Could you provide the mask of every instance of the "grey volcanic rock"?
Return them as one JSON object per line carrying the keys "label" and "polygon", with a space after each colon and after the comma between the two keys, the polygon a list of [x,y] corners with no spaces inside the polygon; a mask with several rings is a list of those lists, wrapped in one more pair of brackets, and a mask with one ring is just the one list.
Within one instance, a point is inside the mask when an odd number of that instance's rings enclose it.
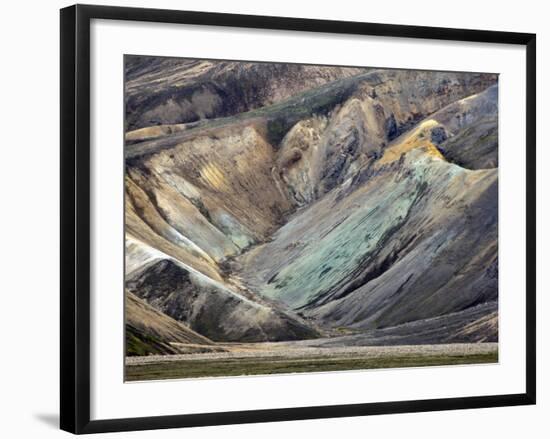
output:
{"label": "grey volcanic rock", "polygon": [[225,61],[205,61],[139,56],[126,56],[126,121],[127,131],[155,125],[177,124],[193,122],[198,120],[229,116],[279,102],[301,92],[341,78],[350,77],[369,70],[364,68],[325,67],[293,64],[261,63],[249,63]]}
{"label": "grey volcanic rock", "polygon": [[272,242],[256,248],[240,258],[244,280],[257,291],[327,325],[334,327],[380,328],[459,311],[475,304],[496,300],[497,294],[497,170],[469,171],[418,150],[412,150],[401,160],[384,166],[363,185],[333,191],[297,215],[276,233]]}
{"label": "grey volcanic rock", "polygon": [[189,352],[219,352],[224,350],[218,347],[210,340],[198,334],[187,327],[155,309],[132,293],[126,291],[125,313],[127,340],[126,345],[127,355],[132,356],[136,355],[167,354],[175,354]]}
{"label": "grey volcanic rock", "polygon": [[440,142],[436,142],[440,151],[447,160],[469,169],[482,169],[498,167],[498,85],[493,85],[483,92],[461,100],[446,107],[434,115],[434,119],[440,122],[443,126],[437,128],[444,134]]}
{"label": "grey volcanic rock", "polygon": [[[410,129],[426,116],[435,112],[447,105],[481,91],[496,83],[497,76],[493,74],[476,74],[389,70],[375,70],[369,72],[333,81],[295,95],[281,102],[229,117],[200,121],[183,126],[177,125],[180,129],[168,128],[165,136],[159,139],[141,142],[137,145],[127,145],[126,156],[128,158],[151,154],[163,149],[171,148],[183,140],[191,140],[198,136],[210,135],[214,137],[219,137],[218,131],[228,126],[241,125],[263,125],[267,141],[275,147],[295,124],[314,115],[325,115],[337,112],[342,105],[347,104],[353,108],[357,116],[377,116],[368,123],[376,122],[369,128],[376,133],[383,132],[383,138],[371,137],[370,149],[385,144],[390,140],[385,128],[387,118],[393,118],[397,127],[392,139],[398,135]],[[381,121],[383,126],[377,127]]]}
{"label": "grey volcanic rock", "polygon": [[127,277],[126,283],[128,290],[168,316],[187,325],[193,330],[215,341],[274,341],[299,339],[315,337],[316,332],[304,324],[282,312],[278,311],[257,299],[245,296],[213,282],[200,274],[185,270],[182,266],[171,260],[160,260],[144,266]]}
{"label": "grey volcanic rock", "polygon": [[443,155],[450,161],[466,168],[471,169],[485,169],[498,167],[498,120],[494,117],[488,117],[480,120],[461,130],[452,138],[441,144],[439,148]]}
{"label": "grey volcanic rock", "polygon": [[498,342],[498,307],[496,302],[488,302],[453,313],[446,314],[442,316],[419,320],[381,329],[365,330],[352,335],[343,335],[330,338],[325,338],[300,342],[296,345],[326,348],[344,346],[396,346],[419,345],[429,345],[447,343],[463,343]]}
{"label": "grey volcanic rock", "polygon": [[167,343],[185,343],[190,344],[213,345],[213,342],[205,337],[198,334],[189,328],[161,313],[127,290],[126,295],[127,312],[126,317],[126,324],[134,327],[142,332],[156,337]]}

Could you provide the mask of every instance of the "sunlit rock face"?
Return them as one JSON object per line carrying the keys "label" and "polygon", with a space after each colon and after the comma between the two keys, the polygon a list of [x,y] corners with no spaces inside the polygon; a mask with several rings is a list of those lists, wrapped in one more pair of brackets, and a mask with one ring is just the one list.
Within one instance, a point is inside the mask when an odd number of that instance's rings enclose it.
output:
{"label": "sunlit rock face", "polygon": [[330,336],[343,327],[356,335],[331,339],[331,344],[390,344],[494,341],[498,339],[498,77],[492,74],[391,70],[188,60],[171,58],[126,57],[126,285],[134,307],[146,305],[168,319],[156,326],[174,331],[172,321],[208,341],[282,341]]}

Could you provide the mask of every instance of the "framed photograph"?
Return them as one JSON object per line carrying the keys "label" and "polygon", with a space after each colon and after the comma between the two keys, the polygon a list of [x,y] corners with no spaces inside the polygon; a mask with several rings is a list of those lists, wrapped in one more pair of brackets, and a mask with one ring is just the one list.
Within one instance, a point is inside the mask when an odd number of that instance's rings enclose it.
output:
{"label": "framed photograph", "polygon": [[178,11],[76,5],[61,10],[61,428],[73,434],[535,404],[535,34]]}

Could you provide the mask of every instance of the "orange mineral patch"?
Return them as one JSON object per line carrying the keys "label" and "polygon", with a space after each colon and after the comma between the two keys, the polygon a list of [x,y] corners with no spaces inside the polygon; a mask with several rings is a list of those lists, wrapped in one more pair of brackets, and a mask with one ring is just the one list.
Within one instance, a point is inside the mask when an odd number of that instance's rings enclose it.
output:
{"label": "orange mineral patch", "polygon": [[437,126],[438,122],[434,120],[426,120],[411,132],[401,136],[385,150],[384,154],[378,163],[381,165],[393,162],[399,159],[404,154],[414,149],[421,149],[429,155],[444,160],[444,158],[437,148],[431,141],[431,130]]}

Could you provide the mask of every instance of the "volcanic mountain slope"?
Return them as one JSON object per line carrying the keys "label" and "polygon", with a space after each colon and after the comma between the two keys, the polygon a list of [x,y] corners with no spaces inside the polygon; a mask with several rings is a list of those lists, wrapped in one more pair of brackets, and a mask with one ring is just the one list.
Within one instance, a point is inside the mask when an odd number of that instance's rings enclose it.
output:
{"label": "volcanic mountain slope", "polygon": [[343,346],[389,346],[450,343],[498,342],[498,305],[494,302],[487,302],[461,311],[427,319],[418,320],[391,327],[359,331],[350,335],[342,335],[337,337],[303,340],[295,343],[296,347],[304,346],[325,348]]}
{"label": "volcanic mountain slope", "polygon": [[128,290],[164,314],[190,327],[194,331],[215,341],[273,341],[309,338],[317,336],[317,332],[301,321],[299,317],[290,315],[264,299],[253,295],[243,287],[232,285],[230,280],[218,281],[207,276],[175,259],[153,250],[129,237],[127,241],[127,261],[126,286]]}
{"label": "volcanic mountain slope", "polygon": [[[214,341],[267,341],[309,339],[337,332],[342,328],[357,333],[354,338],[336,337],[333,343],[421,343],[496,340],[498,284],[497,77],[491,74],[357,69],[262,64],[139,58],[127,63],[127,120],[129,129],[162,123],[149,133],[128,131],[126,150],[126,285],[129,291],[159,311]],[[175,86],[188,101],[179,109],[162,107]],[[214,111],[204,112],[204,90],[215,90],[222,104]],[[166,124],[186,122],[195,118],[202,120],[176,126]],[[155,121],[151,114],[166,117]],[[197,100],[189,99],[199,89]]]}
{"label": "volcanic mountain slope", "polygon": [[[182,124],[204,119],[229,116],[279,102],[301,92],[327,83],[339,79],[357,75],[369,70],[362,68],[329,67],[293,64],[259,63],[136,56],[126,56],[126,126],[128,131],[152,127],[158,125]],[[147,135],[148,130],[142,130],[141,135]]]}
{"label": "volcanic mountain slope", "polygon": [[365,184],[354,187],[362,178],[327,195],[282,227],[272,241],[247,253],[240,259],[246,282],[255,286],[259,292],[332,326],[367,328],[385,327],[453,312],[497,298],[496,224],[497,170],[467,171],[418,149],[406,154],[403,159],[377,169]]}
{"label": "volcanic mountain slope", "polygon": [[127,355],[172,354],[191,352],[209,352],[223,350],[208,339],[198,334],[179,322],[170,318],[133,294],[126,290],[126,321]]}
{"label": "volcanic mountain slope", "polygon": [[497,300],[497,232],[498,192],[497,169],[471,171],[447,162],[438,148],[438,143],[461,134],[477,121],[476,112],[486,114],[487,92],[495,99],[497,94],[492,89],[459,103],[461,110],[453,115],[469,115],[459,122],[446,107],[390,143],[379,160],[367,166],[346,182],[294,217],[277,232],[272,242],[257,247],[240,258],[244,279],[257,291],[330,325],[363,328],[384,327],[458,311],[473,305]]}

